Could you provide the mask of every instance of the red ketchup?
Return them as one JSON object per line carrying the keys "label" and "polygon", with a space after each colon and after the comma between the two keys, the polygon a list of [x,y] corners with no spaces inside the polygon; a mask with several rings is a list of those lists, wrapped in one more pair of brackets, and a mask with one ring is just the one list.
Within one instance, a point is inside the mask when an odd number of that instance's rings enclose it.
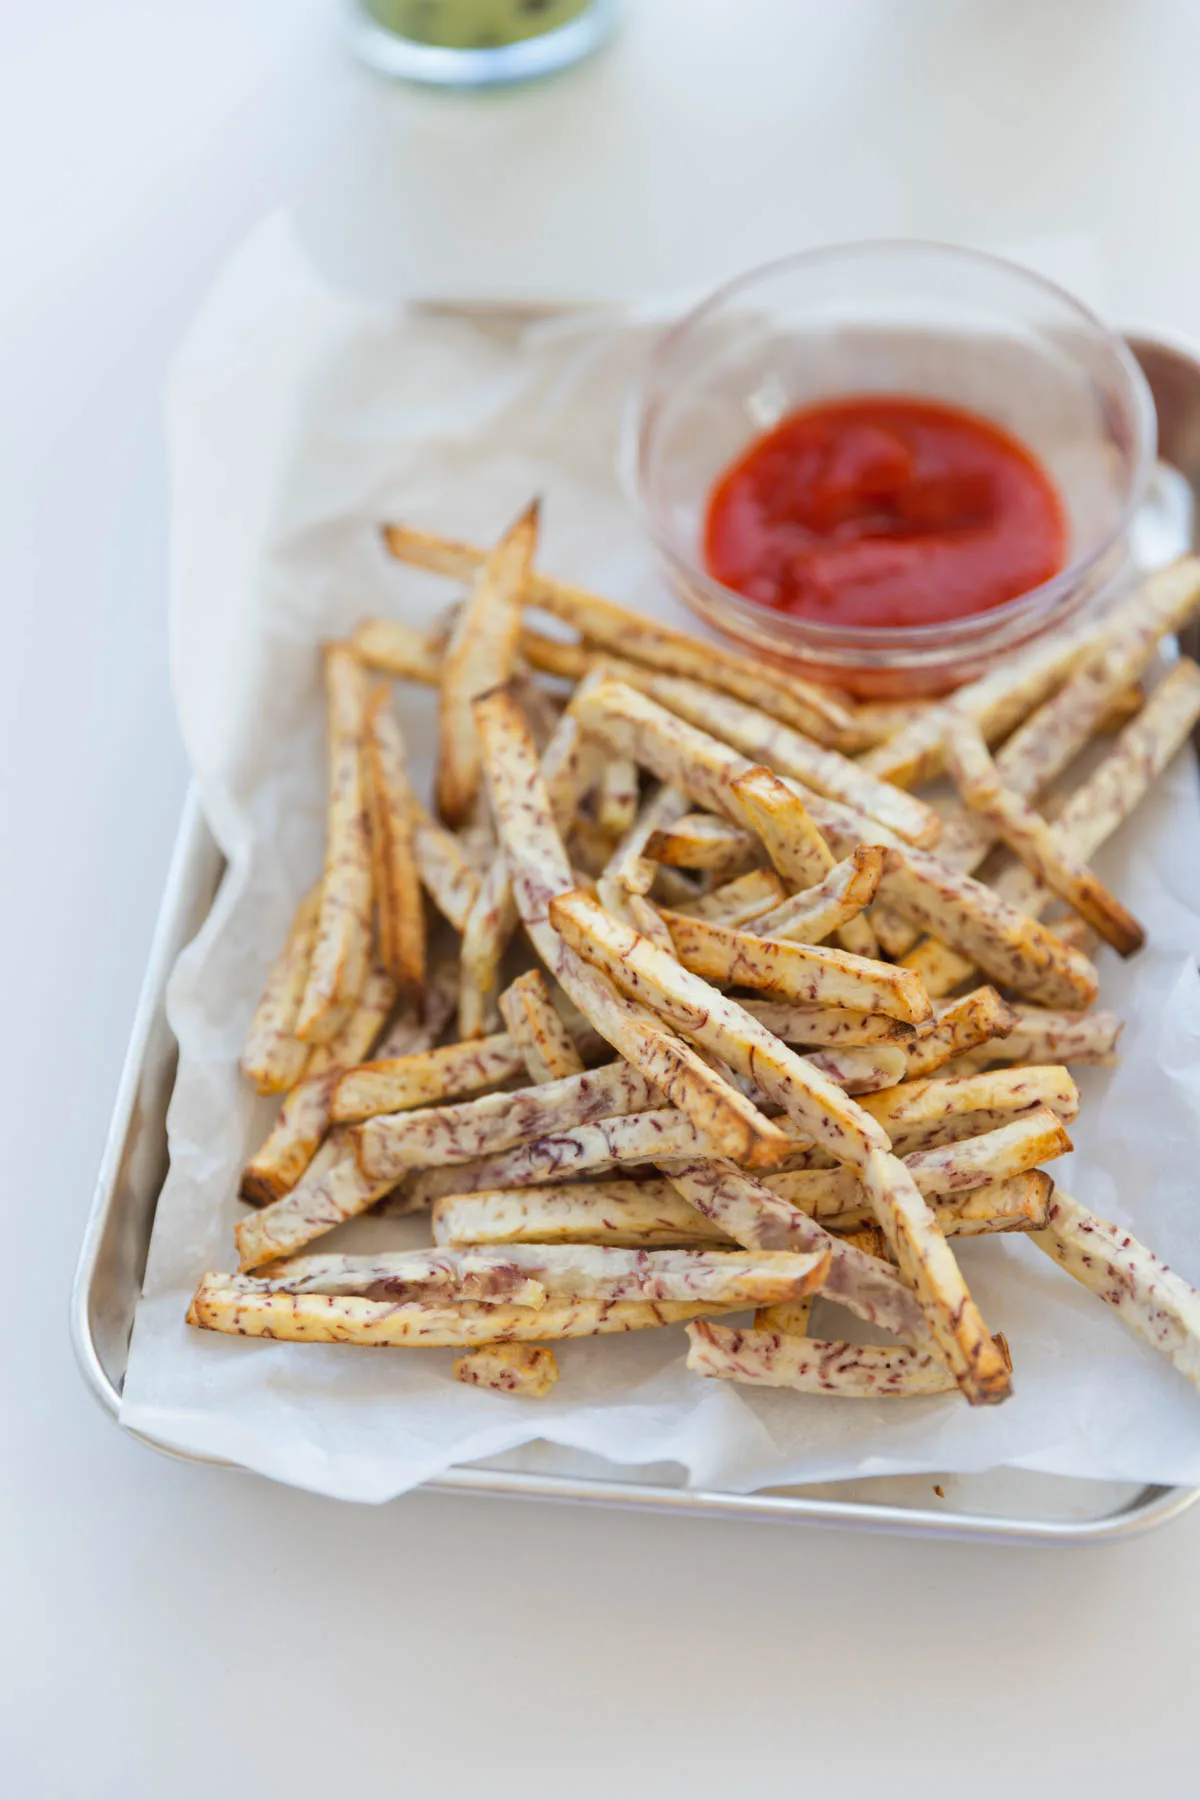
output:
{"label": "red ketchup", "polygon": [[1065,566],[1067,533],[1062,501],[1045,471],[1021,443],[978,416],[937,403],[886,394],[830,401],[793,413],[757,440],[720,476],[709,499],[704,558],[713,577],[752,600],[793,617],[839,626],[886,628],[934,625],[992,609],[1049,579]]}

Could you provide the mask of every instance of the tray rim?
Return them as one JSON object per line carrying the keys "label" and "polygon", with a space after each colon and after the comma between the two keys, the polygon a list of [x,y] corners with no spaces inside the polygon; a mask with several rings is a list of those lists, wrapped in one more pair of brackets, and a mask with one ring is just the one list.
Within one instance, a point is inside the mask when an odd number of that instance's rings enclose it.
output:
{"label": "tray rim", "polygon": [[[764,1492],[745,1494],[607,1479],[464,1466],[450,1469],[413,1491],[616,1507],[621,1510],[834,1526],[841,1528],[995,1544],[1032,1543],[1087,1544],[1121,1541],[1178,1518],[1200,1500],[1200,1489],[1148,1484],[1130,1504],[1098,1518],[1079,1520],[1003,1515]],[[70,1335],[80,1374],[96,1401],[119,1426],[121,1395],[118,1381],[107,1367],[94,1328],[93,1303],[101,1249],[117,1203],[116,1185],[144,1077],[151,1034],[165,1026],[165,990],[176,957],[189,935],[187,920],[196,900],[197,868],[221,858],[192,782],[186,796],[79,1255],[70,1301]],[[176,1460],[249,1473],[244,1465],[183,1451],[155,1437],[120,1426],[127,1435]],[[165,1113],[159,1125],[165,1137]]]}

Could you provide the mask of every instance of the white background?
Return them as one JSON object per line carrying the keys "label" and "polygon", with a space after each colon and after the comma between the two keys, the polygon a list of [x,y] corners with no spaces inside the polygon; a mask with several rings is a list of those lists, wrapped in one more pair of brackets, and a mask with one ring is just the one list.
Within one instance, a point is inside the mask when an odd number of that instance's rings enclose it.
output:
{"label": "white background", "polygon": [[[312,239],[329,263],[378,284],[432,293],[633,291],[715,278],[757,257],[821,239],[894,231],[1000,244],[1070,237],[1109,313],[1200,335],[1200,234],[1196,230],[1200,7],[1177,0],[633,0],[627,29],[604,57],[554,84],[480,101],[393,89],[354,69],[341,49],[333,0],[8,0],[0,9],[0,657],[4,1057],[6,1278],[0,1310],[0,1783],[13,1795],[192,1800],[222,1787],[269,1796],[334,1782],[398,1793],[640,1795],[786,1784],[837,1797],[957,1786],[974,1796],[1123,1793],[1156,1778],[1193,1792],[1200,1735],[1193,1690],[1200,1653],[1200,1509],[1158,1537],[1086,1553],[1002,1551],[419,1496],[371,1513],[167,1461],[123,1439],[84,1393],[64,1327],[69,1282],[186,778],[167,689],[164,635],[167,521],[160,396],[172,352],[219,263],[265,210],[305,187]],[[367,204],[375,222],[367,253],[342,226]]]}

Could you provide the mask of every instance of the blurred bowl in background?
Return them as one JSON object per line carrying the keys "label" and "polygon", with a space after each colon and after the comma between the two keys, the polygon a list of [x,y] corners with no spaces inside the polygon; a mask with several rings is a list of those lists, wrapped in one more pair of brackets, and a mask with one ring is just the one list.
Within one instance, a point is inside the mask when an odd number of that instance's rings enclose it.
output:
{"label": "blurred bowl in background", "polygon": [[572,65],[599,47],[615,23],[616,0],[349,0],[350,43],[362,60],[381,74],[432,86],[478,88],[539,79]]}

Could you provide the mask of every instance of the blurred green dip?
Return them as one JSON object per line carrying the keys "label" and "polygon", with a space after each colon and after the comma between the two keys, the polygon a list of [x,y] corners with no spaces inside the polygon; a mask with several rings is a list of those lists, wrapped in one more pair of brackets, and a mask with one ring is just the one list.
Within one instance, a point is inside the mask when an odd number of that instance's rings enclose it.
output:
{"label": "blurred green dip", "polygon": [[402,37],[418,43],[457,49],[482,49],[501,46],[540,36],[565,24],[587,11],[591,0],[366,0],[366,10],[378,23]]}

